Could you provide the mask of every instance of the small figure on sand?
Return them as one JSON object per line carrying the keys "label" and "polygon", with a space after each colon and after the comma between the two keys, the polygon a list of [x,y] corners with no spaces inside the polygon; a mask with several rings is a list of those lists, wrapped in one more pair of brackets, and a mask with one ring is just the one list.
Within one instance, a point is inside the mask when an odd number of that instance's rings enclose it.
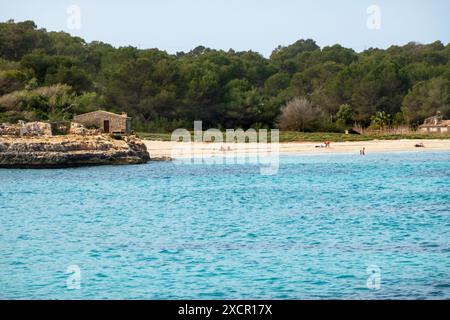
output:
{"label": "small figure on sand", "polygon": [[330,148],[330,146],[331,142],[329,141],[324,141],[325,147],[326,148]]}
{"label": "small figure on sand", "polygon": [[414,147],[419,148],[425,148],[425,145],[423,143],[419,143],[414,145],[416,146]]}
{"label": "small figure on sand", "polygon": [[364,148],[360,150],[360,154],[361,156],[365,156],[365,147],[362,147]]}
{"label": "small figure on sand", "polygon": [[229,145],[226,149],[224,146],[221,146],[220,149],[220,151],[224,152],[227,151],[232,151],[231,147]]}

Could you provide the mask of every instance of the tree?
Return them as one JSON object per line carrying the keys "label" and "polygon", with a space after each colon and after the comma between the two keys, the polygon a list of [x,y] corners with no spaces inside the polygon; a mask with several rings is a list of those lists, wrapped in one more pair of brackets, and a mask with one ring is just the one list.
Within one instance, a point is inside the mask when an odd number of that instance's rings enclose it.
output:
{"label": "tree", "polygon": [[92,87],[92,82],[88,73],[82,68],[75,66],[69,68],[64,66],[59,66],[46,74],[45,81],[45,85],[66,84],[72,87],[76,92],[81,93],[89,91]]}
{"label": "tree", "polygon": [[323,112],[321,108],[312,104],[312,103],[305,98],[295,98],[282,107],[280,116],[278,122],[280,129],[284,130],[293,131],[306,131],[304,130],[312,131],[318,128],[320,122],[323,118]]}
{"label": "tree", "polygon": [[27,75],[25,72],[18,70],[6,70],[4,71],[0,70],[0,96],[17,90],[23,89],[27,81]]}
{"label": "tree", "polygon": [[371,117],[371,123],[370,128],[373,129],[382,130],[389,126],[391,121],[391,116],[385,112],[383,111],[377,111],[376,114]]}
{"label": "tree", "polygon": [[290,77],[288,74],[284,73],[276,73],[267,79],[265,83],[265,90],[266,94],[271,95],[275,95],[281,91],[289,87],[290,83]]}
{"label": "tree", "polygon": [[5,23],[0,23],[0,57],[10,60],[18,61],[26,54],[37,48],[39,48],[46,52],[50,52],[52,49],[51,41],[45,29],[39,29],[38,31],[36,24],[32,21],[27,21],[16,23],[12,20]]}
{"label": "tree", "polygon": [[298,65],[298,61],[304,60],[300,56],[304,53],[309,54],[317,50],[320,50],[315,41],[311,39],[305,40],[300,40],[291,45],[284,47],[285,46],[280,46],[273,51],[270,58],[278,67],[282,72],[294,73],[296,70]]}
{"label": "tree", "polygon": [[404,98],[402,104],[402,111],[408,123],[416,125],[422,123],[424,119],[433,115],[438,111],[441,111],[446,117],[450,116],[450,81],[441,77],[417,83]]}
{"label": "tree", "polygon": [[351,121],[353,116],[353,111],[350,105],[348,104],[342,104],[339,109],[339,110],[336,115],[338,125],[343,126],[349,125]]}
{"label": "tree", "polygon": [[358,65],[354,66],[356,75],[352,77],[352,89],[351,104],[355,109],[355,120],[363,122],[367,122],[373,114],[380,110],[390,114],[400,111],[401,100],[405,93],[403,78],[399,71],[399,66],[392,60],[386,57],[379,51],[365,57],[363,62],[358,63]]}

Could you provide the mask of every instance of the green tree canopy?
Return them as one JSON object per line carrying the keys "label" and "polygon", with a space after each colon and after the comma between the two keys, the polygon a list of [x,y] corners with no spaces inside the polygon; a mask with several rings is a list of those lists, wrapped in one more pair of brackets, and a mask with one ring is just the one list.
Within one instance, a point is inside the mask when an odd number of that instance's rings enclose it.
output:
{"label": "green tree canopy", "polygon": [[[165,130],[181,124],[191,124],[195,120],[203,120],[205,127],[275,127],[283,105],[297,97],[303,97],[320,110],[320,129],[339,130],[355,121],[367,126],[373,123],[373,117],[381,112],[389,116],[393,124],[401,124],[405,120],[413,126],[440,110],[449,117],[450,46],[438,41],[430,44],[409,43],[403,46],[393,46],[385,50],[371,48],[360,53],[338,44],[321,48],[311,39],[301,39],[292,44],[276,48],[268,59],[255,51],[214,50],[201,45],[190,51],[171,54],[155,48],[141,50],[132,46],[116,48],[100,41],[89,42],[64,32],[50,32],[38,28],[33,21],[17,22],[9,21],[0,24],[0,119],[14,121],[21,117],[46,119],[60,117],[70,117],[73,113],[100,108],[129,114],[137,127]],[[51,91],[63,103],[55,103],[40,91]]]}

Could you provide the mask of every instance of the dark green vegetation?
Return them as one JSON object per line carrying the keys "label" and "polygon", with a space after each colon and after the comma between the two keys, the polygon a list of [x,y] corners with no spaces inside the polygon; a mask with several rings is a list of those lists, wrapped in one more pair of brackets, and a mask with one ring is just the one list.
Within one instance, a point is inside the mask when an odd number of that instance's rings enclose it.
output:
{"label": "dark green vegetation", "polygon": [[445,45],[440,42],[424,45],[411,43],[402,47],[393,46],[386,50],[370,49],[361,53],[336,45],[320,49],[313,40],[301,40],[289,46],[276,48],[268,59],[255,52],[220,51],[199,47],[189,52],[171,55],[157,49],[140,50],[133,47],[116,48],[101,42],[86,43],[83,39],[61,32],[49,32],[39,28],[31,21],[17,23],[11,21],[0,24],[0,121],[14,122],[20,119],[57,121],[70,119],[72,115],[99,108],[119,112],[124,111],[134,118],[134,130],[165,133],[179,127],[191,128],[194,120],[203,120],[203,128],[271,128],[277,126],[281,107],[296,97],[305,98],[313,105],[320,118],[315,118],[312,125],[302,123],[302,131],[341,131],[355,122],[376,128],[406,124],[414,127],[438,110],[450,117],[450,44]]}

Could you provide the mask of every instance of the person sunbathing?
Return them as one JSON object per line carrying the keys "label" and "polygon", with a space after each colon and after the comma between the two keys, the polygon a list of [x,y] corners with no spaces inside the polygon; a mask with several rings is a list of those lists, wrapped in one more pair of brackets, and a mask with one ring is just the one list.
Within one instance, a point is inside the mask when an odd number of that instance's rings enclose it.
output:
{"label": "person sunbathing", "polygon": [[421,148],[425,148],[425,147],[423,143],[419,143],[414,145],[416,146],[414,147]]}

